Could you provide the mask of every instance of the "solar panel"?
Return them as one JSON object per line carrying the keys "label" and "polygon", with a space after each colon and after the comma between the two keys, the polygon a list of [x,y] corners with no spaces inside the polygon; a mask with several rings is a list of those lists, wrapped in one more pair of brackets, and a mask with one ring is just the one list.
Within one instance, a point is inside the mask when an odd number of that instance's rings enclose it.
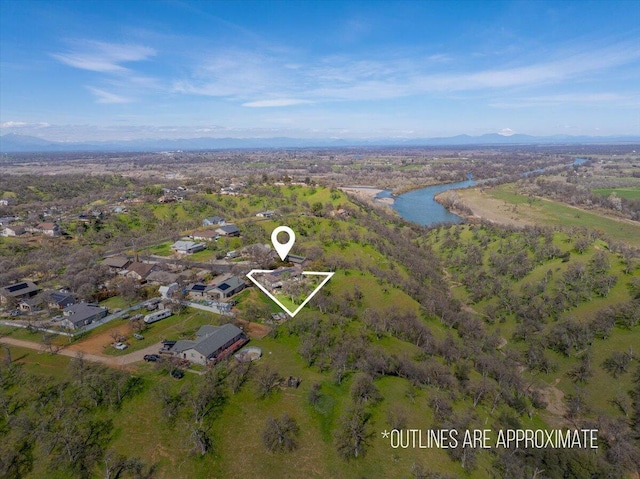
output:
{"label": "solar panel", "polygon": [[194,285],[192,289],[195,291],[204,291],[206,289],[206,285]]}
{"label": "solar panel", "polygon": [[28,287],[28,284],[26,283],[21,283],[16,285],[10,286],[7,288],[9,292],[14,293],[12,292],[18,291],[24,289]]}
{"label": "solar panel", "polygon": [[222,291],[224,291],[230,288],[230,285],[226,283],[223,283],[219,285],[218,288],[219,289]]}

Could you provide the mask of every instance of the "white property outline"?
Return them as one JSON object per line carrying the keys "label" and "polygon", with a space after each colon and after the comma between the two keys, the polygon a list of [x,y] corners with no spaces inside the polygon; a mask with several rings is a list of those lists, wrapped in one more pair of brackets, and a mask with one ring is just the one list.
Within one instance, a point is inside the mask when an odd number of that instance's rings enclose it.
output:
{"label": "white property outline", "polygon": [[329,280],[335,273],[333,272],[321,272],[303,271],[302,275],[315,275],[326,276],[326,277],[295,311],[292,312],[285,306],[270,292],[252,276],[255,273],[271,273],[275,270],[251,270],[246,276],[289,315],[293,318]]}

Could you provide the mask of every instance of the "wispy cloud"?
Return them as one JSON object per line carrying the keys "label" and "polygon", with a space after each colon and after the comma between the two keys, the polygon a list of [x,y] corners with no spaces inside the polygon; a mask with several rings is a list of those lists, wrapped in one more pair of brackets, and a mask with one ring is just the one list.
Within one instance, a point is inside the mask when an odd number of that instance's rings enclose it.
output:
{"label": "wispy cloud", "polygon": [[77,68],[97,72],[103,72],[107,73],[122,72],[128,69],[121,64],[145,60],[156,55],[156,51],[152,48],[143,45],[127,44],[120,44],[92,41],[87,42],[78,42],[75,48],[68,52],[51,54],[52,57],[65,64]]}
{"label": "wispy cloud", "polygon": [[19,128],[28,126],[29,124],[25,122],[17,121],[7,121],[0,123],[0,128]]}
{"label": "wispy cloud", "polygon": [[449,95],[460,92],[495,94],[516,89],[531,88],[577,81],[586,82],[598,78],[600,73],[631,64],[640,58],[640,49],[627,43],[602,48],[570,52],[558,52],[549,59],[528,62],[513,60],[505,67],[461,69],[464,59],[454,59],[443,53],[424,55],[364,59],[341,55],[330,56],[314,59],[304,59],[263,54],[258,51],[229,51],[211,56],[194,68],[189,76],[174,82],[174,92],[226,98],[237,101],[248,107],[264,107],[287,106],[304,102],[318,103],[330,101],[390,99],[422,95]]}
{"label": "wispy cloud", "polygon": [[309,100],[295,99],[270,99],[268,100],[262,100],[247,102],[242,104],[242,106],[247,107],[259,108],[270,107],[280,107],[291,106],[295,105],[308,104],[313,103]]}
{"label": "wispy cloud", "polygon": [[547,107],[565,104],[580,105],[615,105],[618,107],[633,106],[637,107],[640,103],[640,98],[616,93],[606,92],[601,92],[597,93],[572,93],[549,95],[543,95],[513,98],[505,101],[494,101],[488,105],[495,108],[512,109],[538,107]]}
{"label": "wispy cloud", "polygon": [[131,98],[126,97],[103,90],[95,87],[88,86],[86,87],[96,98],[96,102],[103,104],[118,104],[129,103],[133,101]]}
{"label": "wispy cloud", "polygon": [[49,123],[45,122],[32,123],[21,121],[7,121],[0,123],[0,129],[10,129],[27,128],[38,129],[47,128],[51,126]]}

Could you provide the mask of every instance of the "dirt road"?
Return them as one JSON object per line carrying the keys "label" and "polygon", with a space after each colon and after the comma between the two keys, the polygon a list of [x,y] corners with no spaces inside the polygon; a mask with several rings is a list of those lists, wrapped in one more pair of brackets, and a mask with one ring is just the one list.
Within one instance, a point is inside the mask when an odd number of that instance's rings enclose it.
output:
{"label": "dirt road", "polygon": [[[113,367],[123,367],[143,360],[144,355],[149,354],[157,354],[161,346],[161,342],[122,356],[109,356],[98,354],[93,354],[84,352],[81,345],[72,345],[59,350],[57,354],[73,358],[77,357],[80,352],[83,356],[83,358],[89,361],[101,363]],[[0,343],[31,349],[39,351],[43,351],[43,345],[39,343],[7,337],[1,337]]]}

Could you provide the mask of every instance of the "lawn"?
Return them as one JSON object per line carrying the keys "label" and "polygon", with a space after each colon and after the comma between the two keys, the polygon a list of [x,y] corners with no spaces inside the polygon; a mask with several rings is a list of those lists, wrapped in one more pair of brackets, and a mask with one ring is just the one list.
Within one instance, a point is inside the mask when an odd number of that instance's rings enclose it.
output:
{"label": "lawn", "polygon": [[141,333],[144,338],[143,340],[138,340],[132,337],[133,331],[129,327],[129,321],[115,320],[104,326],[112,325],[112,329],[116,329],[130,337],[127,341],[129,346],[126,350],[120,351],[113,348],[106,348],[105,354],[119,356],[127,354],[133,351],[139,350],[157,343],[165,339],[185,339],[194,337],[196,332],[200,326],[207,324],[220,324],[221,317],[210,312],[189,308],[188,307],[186,312],[178,315],[174,315],[170,317],[149,325],[147,329]]}
{"label": "lawn", "polygon": [[[44,375],[58,379],[62,379],[67,376],[66,370],[72,358],[67,357],[15,346],[9,346],[11,353],[12,361],[25,365],[26,369],[33,374]],[[4,360],[6,351],[3,351],[0,355]]]}
{"label": "lawn", "polygon": [[165,242],[145,249],[148,252],[153,255],[164,256],[170,256],[174,253],[171,249],[172,242]]}

